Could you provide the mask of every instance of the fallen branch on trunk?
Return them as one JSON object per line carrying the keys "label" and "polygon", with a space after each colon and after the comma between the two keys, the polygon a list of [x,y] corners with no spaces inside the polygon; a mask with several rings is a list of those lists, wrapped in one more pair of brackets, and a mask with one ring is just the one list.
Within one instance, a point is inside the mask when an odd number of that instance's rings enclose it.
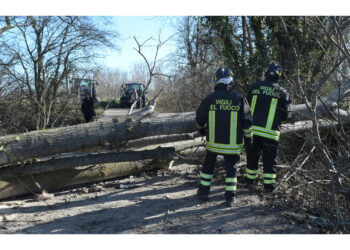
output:
{"label": "fallen branch on trunk", "polygon": [[200,136],[199,132],[193,132],[195,133],[180,134],[176,134],[164,135],[147,137],[127,142],[125,146],[129,148],[136,148],[143,147],[151,145],[160,144],[171,142],[182,141],[188,140],[192,140]]}

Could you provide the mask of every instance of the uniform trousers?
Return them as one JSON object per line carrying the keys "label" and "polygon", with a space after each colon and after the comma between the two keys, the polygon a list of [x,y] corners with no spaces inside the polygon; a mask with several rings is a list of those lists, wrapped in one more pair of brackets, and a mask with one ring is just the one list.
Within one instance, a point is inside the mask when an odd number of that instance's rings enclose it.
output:
{"label": "uniform trousers", "polygon": [[258,166],[259,159],[262,154],[263,168],[264,185],[274,185],[276,176],[275,172],[276,168],[276,159],[278,151],[278,142],[270,139],[254,135],[253,138],[253,142],[247,153],[247,162],[246,175],[247,179],[253,181],[257,178]]}
{"label": "uniform trousers", "polygon": [[[225,196],[226,200],[230,200],[235,194],[236,189],[237,185],[237,180],[236,175],[237,171],[236,167],[237,163],[240,159],[240,156],[236,154],[223,154],[225,162],[226,177],[225,180]],[[201,182],[199,186],[199,193],[202,195],[208,195],[210,190],[211,180],[213,176],[216,160],[218,154],[207,150],[204,164],[200,175],[201,179]]]}

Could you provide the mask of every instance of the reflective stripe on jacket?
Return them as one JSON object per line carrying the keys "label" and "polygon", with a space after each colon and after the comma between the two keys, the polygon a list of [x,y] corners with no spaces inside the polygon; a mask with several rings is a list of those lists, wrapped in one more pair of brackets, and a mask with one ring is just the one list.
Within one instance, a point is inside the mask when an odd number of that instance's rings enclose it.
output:
{"label": "reflective stripe on jacket", "polygon": [[207,127],[207,133],[206,137],[207,141],[206,146],[207,150],[219,154],[240,154],[243,150],[243,136],[251,138],[253,136],[252,129],[252,118],[249,104],[245,97],[240,93],[234,90],[227,90],[226,85],[220,85],[222,84],[216,86],[215,91],[205,98],[201,103],[196,112],[196,120],[198,128],[202,128]]}
{"label": "reflective stripe on jacket", "polygon": [[267,80],[263,81],[254,83],[249,90],[247,98],[249,103],[251,104],[251,110],[253,118],[253,127],[252,125],[253,134],[255,135],[274,140],[279,141],[280,135],[280,126],[283,121],[289,118],[290,114],[289,110],[291,101],[286,91],[277,84]]}

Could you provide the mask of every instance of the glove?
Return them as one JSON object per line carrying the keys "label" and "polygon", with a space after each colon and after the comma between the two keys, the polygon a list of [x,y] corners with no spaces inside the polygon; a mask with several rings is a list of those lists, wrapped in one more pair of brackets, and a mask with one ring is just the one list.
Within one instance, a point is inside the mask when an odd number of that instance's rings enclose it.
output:
{"label": "glove", "polygon": [[206,136],[206,129],[205,128],[201,128],[200,130],[199,128],[199,132],[201,136]]}
{"label": "glove", "polygon": [[252,138],[246,138],[245,136],[244,140],[245,138],[244,142],[244,146],[246,153],[248,152],[252,144]]}

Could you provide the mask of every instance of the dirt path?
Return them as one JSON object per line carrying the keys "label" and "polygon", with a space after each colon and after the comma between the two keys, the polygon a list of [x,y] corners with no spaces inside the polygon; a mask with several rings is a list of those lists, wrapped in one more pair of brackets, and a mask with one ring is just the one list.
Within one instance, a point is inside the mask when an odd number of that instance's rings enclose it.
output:
{"label": "dirt path", "polygon": [[[172,171],[160,170],[145,174],[141,176],[103,182],[97,185],[88,185],[68,190],[56,192],[55,197],[45,201],[34,201],[32,197],[0,202],[0,233],[48,234],[52,233],[75,234],[147,234],[151,233],[172,234],[249,234],[272,233],[318,233],[307,224],[299,224],[281,215],[286,212],[286,208],[283,204],[271,206],[266,198],[258,193],[252,193],[239,184],[238,201],[234,207],[228,209],[223,203],[224,188],[218,179],[214,180],[209,202],[200,205],[195,197],[198,178],[198,167],[191,165],[183,165],[173,166]],[[130,189],[120,188],[120,184],[134,188]],[[98,187],[103,191],[97,191]]]}

